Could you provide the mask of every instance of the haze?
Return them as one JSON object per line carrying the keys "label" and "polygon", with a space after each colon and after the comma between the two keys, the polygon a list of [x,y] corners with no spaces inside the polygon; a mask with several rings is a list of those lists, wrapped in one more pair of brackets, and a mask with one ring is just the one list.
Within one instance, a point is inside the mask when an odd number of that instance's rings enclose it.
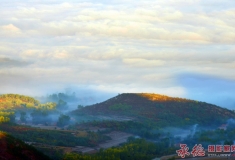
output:
{"label": "haze", "polygon": [[235,66],[235,1],[229,0],[210,0],[206,1],[198,0],[172,0],[168,1],[160,0],[156,1],[142,0],[137,1],[131,0],[74,1],[49,0],[26,0],[22,2],[14,0],[2,0],[0,10],[0,93],[18,93],[37,96],[63,91],[68,88],[77,92],[82,96],[95,95],[110,97],[119,93],[130,92],[153,92],[172,96],[190,98],[215,104],[235,110],[235,76],[234,72]]}

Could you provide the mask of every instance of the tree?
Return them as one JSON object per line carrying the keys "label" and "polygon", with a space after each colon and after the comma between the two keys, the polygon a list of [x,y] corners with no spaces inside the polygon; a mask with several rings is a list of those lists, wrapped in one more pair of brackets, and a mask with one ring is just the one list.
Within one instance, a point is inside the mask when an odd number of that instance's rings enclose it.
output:
{"label": "tree", "polygon": [[233,141],[231,140],[225,140],[224,143],[224,145],[233,145]]}
{"label": "tree", "polygon": [[26,117],[27,119],[26,114],[26,112],[21,112],[20,115],[20,121],[22,122],[26,122]]}
{"label": "tree", "polygon": [[82,109],[84,107],[82,105],[78,105],[77,108],[78,109]]}
{"label": "tree", "polygon": [[60,98],[57,104],[57,108],[61,109],[65,109],[69,106],[67,106],[67,102],[66,102],[61,99]]}
{"label": "tree", "polygon": [[51,120],[50,116],[49,118],[49,114],[48,110],[44,110],[36,109],[31,113],[32,121],[34,124],[38,124],[42,123],[41,124],[50,122]]}
{"label": "tree", "polygon": [[61,114],[58,120],[57,125],[57,126],[64,127],[64,126],[69,124],[70,120],[70,117],[67,115],[65,115]]}

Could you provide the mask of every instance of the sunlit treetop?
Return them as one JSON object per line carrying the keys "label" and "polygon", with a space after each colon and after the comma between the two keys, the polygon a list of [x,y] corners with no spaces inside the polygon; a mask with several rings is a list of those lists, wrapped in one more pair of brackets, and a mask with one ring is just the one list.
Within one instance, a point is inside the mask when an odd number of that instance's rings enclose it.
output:
{"label": "sunlit treetop", "polygon": [[187,102],[191,101],[192,102],[193,100],[186,99],[182,98],[174,97],[170,97],[165,95],[150,93],[139,93],[141,94],[137,94],[139,95],[148,99],[148,100],[155,101],[174,101],[183,102]]}
{"label": "sunlit treetop", "polygon": [[55,103],[51,103],[51,102],[44,104],[39,104],[41,103],[37,100],[31,97],[17,94],[3,94],[5,95],[0,95],[0,110],[3,109],[9,109],[24,108],[28,108],[45,109],[55,109],[56,105]]}

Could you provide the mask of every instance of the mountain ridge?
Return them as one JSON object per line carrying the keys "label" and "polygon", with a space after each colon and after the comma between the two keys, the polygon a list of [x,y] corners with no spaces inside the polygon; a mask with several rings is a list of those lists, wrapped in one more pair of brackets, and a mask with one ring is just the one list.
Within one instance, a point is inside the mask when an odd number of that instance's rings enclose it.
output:
{"label": "mountain ridge", "polygon": [[103,102],[85,107],[81,109],[73,111],[72,114],[78,115],[82,114],[93,115],[120,116],[127,116],[132,117],[138,121],[145,120],[149,120],[153,122],[161,124],[160,126],[169,125],[170,123],[173,125],[194,124],[196,123],[204,125],[209,125],[212,123],[224,123],[227,119],[231,118],[235,118],[235,114],[233,111],[211,104],[204,102],[175,97],[171,97],[163,95],[150,93],[123,93],[109,99]]}

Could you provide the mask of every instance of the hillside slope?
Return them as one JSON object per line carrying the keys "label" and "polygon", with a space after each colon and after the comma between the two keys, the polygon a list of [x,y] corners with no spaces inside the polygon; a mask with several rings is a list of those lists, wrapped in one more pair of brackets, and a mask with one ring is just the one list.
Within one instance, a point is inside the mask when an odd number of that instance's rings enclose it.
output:
{"label": "hillside slope", "polygon": [[47,108],[54,109],[56,105],[55,103],[50,103],[42,104],[41,105],[39,101],[31,97],[17,94],[2,94],[4,95],[0,95],[0,110],[5,110],[21,108]]}
{"label": "hillside slope", "polygon": [[49,158],[34,148],[15,138],[5,133],[0,131],[0,160],[43,160],[49,160]]}
{"label": "hillside slope", "polygon": [[8,121],[14,122],[15,120],[15,113],[16,111],[35,110],[54,110],[56,107],[56,103],[49,102],[44,104],[42,104],[37,100],[31,97],[17,94],[2,94],[4,95],[0,95],[0,125],[1,123],[10,122]]}
{"label": "hillside slope", "polygon": [[133,93],[124,93],[126,94],[121,94],[108,100],[101,103],[85,107],[79,110],[73,112],[74,115],[94,115],[117,116],[127,116],[132,118],[140,122],[150,122],[154,123],[159,126],[179,126],[195,124],[208,125],[225,123],[226,120],[230,118],[235,118],[235,113],[227,109],[203,102],[200,102],[181,98],[177,98],[156,94],[141,93],[137,94]]}

